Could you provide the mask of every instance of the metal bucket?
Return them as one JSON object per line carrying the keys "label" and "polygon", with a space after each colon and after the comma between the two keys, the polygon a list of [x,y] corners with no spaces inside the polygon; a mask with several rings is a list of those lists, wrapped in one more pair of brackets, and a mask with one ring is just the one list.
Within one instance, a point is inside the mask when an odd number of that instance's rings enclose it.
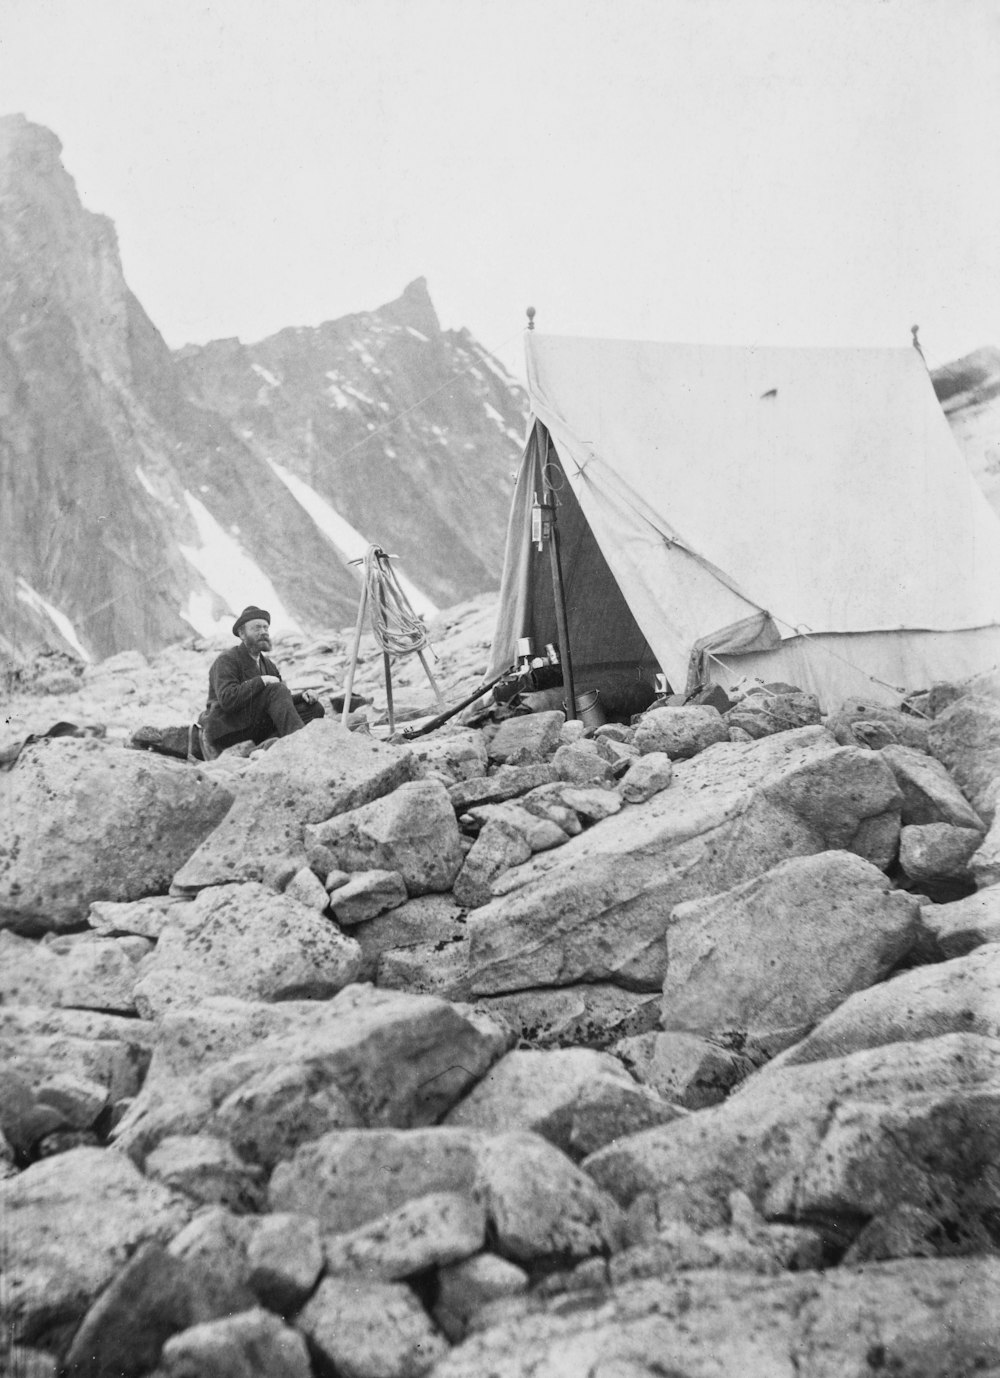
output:
{"label": "metal bucket", "polygon": [[608,721],[602,706],[599,701],[600,695],[598,690],[592,690],[577,696],[576,701],[577,715],[587,730],[595,729]]}

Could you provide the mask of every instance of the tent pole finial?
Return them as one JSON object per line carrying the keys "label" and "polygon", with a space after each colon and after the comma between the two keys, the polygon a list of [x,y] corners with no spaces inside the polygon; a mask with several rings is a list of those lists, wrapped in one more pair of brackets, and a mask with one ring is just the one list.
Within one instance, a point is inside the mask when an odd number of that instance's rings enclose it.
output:
{"label": "tent pole finial", "polygon": [[529,330],[534,330],[534,321],[536,310],[533,306],[528,306],[526,309],[526,313],[528,321],[527,328]]}
{"label": "tent pole finial", "polygon": [[918,334],[920,328],[919,324],[910,326],[913,346],[923,359],[924,355],[919,339]]}

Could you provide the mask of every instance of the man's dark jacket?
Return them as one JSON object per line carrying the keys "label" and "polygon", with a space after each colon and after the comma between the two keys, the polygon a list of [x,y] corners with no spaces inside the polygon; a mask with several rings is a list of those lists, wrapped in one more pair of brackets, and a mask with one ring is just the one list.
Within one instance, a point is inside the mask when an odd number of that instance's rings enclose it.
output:
{"label": "man's dark jacket", "polygon": [[259,668],[244,644],[240,642],[237,646],[221,654],[210,668],[208,706],[202,721],[207,737],[214,740],[235,732],[249,732],[261,709],[260,699],[267,687],[262,683],[261,675],[281,676],[273,661],[261,652]]}

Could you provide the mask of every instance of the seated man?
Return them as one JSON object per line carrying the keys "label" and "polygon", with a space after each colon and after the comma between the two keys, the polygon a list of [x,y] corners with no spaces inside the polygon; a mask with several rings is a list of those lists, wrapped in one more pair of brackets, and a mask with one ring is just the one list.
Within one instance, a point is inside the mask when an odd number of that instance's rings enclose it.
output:
{"label": "seated man", "polygon": [[263,653],[271,648],[269,611],[250,605],[239,616],[231,629],[241,644],[221,654],[210,669],[208,705],[200,720],[202,752],[206,760],[214,759],[226,748],[245,741],[260,743],[274,736],[284,736],[299,730],[308,722],[326,715],[316,696],[308,692],[293,694],[282,680],[276,665]]}

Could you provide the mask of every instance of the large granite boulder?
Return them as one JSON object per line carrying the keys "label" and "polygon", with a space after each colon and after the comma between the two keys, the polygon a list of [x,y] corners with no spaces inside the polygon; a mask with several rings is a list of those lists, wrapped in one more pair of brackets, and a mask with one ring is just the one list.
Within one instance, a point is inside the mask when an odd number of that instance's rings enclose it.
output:
{"label": "large granite boulder", "polygon": [[199,1323],[168,1339],[164,1346],[160,1365],[156,1371],[158,1378],[190,1378],[194,1375],[210,1375],[214,1378],[278,1378],[311,1378],[312,1370],[305,1338],[300,1331],[284,1323],[280,1318],[261,1308],[252,1308],[233,1315]]}
{"label": "large granite boulder", "polygon": [[590,1048],[606,1048],[620,1038],[649,1032],[659,1027],[661,993],[629,991],[608,982],[516,991],[476,1000],[476,1008],[508,1025],[517,1037],[541,1048],[584,1045]]}
{"label": "large granite boulder", "polygon": [[117,938],[104,938],[92,932],[48,936],[48,940],[40,941],[20,936],[9,930],[0,930],[0,1004],[74,1007],[134,1014],[133,989],[138,975],[137,967],[154,946],[150,940],[134,935]]}
{"label": "large granite boulder", "polygon": [[487,904],[491,898],[493,883],[506,871],[531,858],[533,850],[522,829],[503,816],[493,816],[487,820],[467,855],[454,881],[453,889],[456,901],[470,909]]}
{"label": "large granite boulder", "polygon": [[234,804],[222,822],[172,878],[179,891],[196,891],[206,886],[242,881],[261,881],[280,868],[305,859],[304,828],[383,796],[415,776],[420,768],[411,752],[344,729],[338,723],[325,719],[309,723],[304,730],[278,740],[246,773]]}
{"label": "large granite boulder", "polygon": [[140,1159],[167,1135],[207,1133],[226,1138],[247,1161],[269,1165],[291,1155],[299,1145],[335,1129],[362,1126],[415,1126],[434,1122],[456,1103],[510,1045],[513,1033],[477,1012],[432,997],[377,990],[365,985],[351,985],[329,1002],[291,1002],[269,1006],[219,998],[165,1015],[150,1070],[140,1095],[115,1132],[118,1144]]}
{"label": "large granite boulder", "polygon": [[151,940],[135,935],[104,939],[91,931],[80,934],[56,936],[50,945],[59,955],[59,1005],[130,1014],[135,1014],[134,987],[143,962],[154,946]]}
{"label": "large granite boulder", "polygon": [[728,727],[717,709],[710,706],[654,708],[645,714],[636,729],[634,743],[641,754],[664,753],[672,760],[686,759],[696,755],[711,745],[729,740]]}
{"label": "large granite boulder", "polygon": [[934,956],[946,958],[963,955],[986,943],[1000,943],[1000,886],[993,885],[981,890],[977,893],[949,903],[924,905],[921,910],[921,920],[924,931],[924,942],[928,943]]}
{"label": "large granite boulder", "polygon": [[165,895],[146,898],[138,901],[124,902],[98,901],[91,904],[87,919],[91,929],[104,936],[134,935],[156,940],[169,921],[173,910],[191,902],[187,897]]}
{"label": "large granite boulder", "polygon": [[928,749],[947,769],[978,815],[987,823],[992,822],[996,806],[989,788],[1000,775],[1000,702],[995,698],[972,694],[961,697],[948,707],[931,723],[927,736]]}
{"label": "large granite boulder", "polygon": [[851,744],[853,740],[869,749],[879,750],[888,745],[901,745],[923,751],[928,749],[928,722],[924,717],[866,699],[853,698],[844,701],[828,719],[828,727],[845,744]]}
{"label": "large granite boulder", "polygon": [[566,716],[559,710],[549,710],[510,718],[502,721],[488,748],[489,759],[503,764],[516,765],[536,764],[552,756],[560,745],[560,735]]}
{"label": "large granite boulder", "polygon": [[768,1065],[769,1073],[780,1067],[840,1057],[862,1050],[893,1043],[909,1043],[950,1033],[968,1033],[1000,1041],[1000,943],[992,943],[949,961],[915,967],[871,988],[855,993],[817,1025],[810,1034]]}
{"label": "large granite boulder", "polygon": [[990,829],[968,859],[968,865],[979,889],[987,889],[1000,883],[1000,823],[995,815]]}
{"label": "large granite boulder", "polygon": [[22,1154],[30,1154],[47,1134],[64,1129],[89,1129],[106,1110],[114,1114],[137,1094],[149,1063],[153,1039],[152,1027],[136,1019],[83,1010],[53,1010],[31,1006],[0,1006],[0,1131]]}
{"label": "large granite boulder", "polygon": [[37,741],[23,750],[14,769],[0,775],[0,925],[30,935],[79,927],[93,901],[129,901],[168,890],[173,875],[221,821],[232,803],[232,793],[201,771],[185,763],[122,749],[95,739],[57,738]]}
{"label": "large granite boulder", "polygon": [[345,1233],[430,1193],[449,1192],[482,1204],[497,1251],[517,1262],[548,1263],[602,1253],[615,1247],[622,1226],[616,1206],[568,1157],[536,1134],[525,1132],[492,1134],[466,1129],[441,1127],[409,1130],[342,1130],[302,1146],[291,1159],[277,1165],[270,1182],[271,1209],[314,1214],[326,1232]]}
{"label": "large granite boulder", "polygon": [[207,1134],[167,1136],[146,1158],[142,1168],[147,1178],[161,1183],[200,1206],[221,1205],[239,1214],[259,1210],[263,1198],[261,1193],[263,1170],[258,1166],[249,1164],[237,1155],[226,1140]]}
{"label": "large granite boulder", "polygon": [[469,916],[471,988],[480,995],[607,980],[635,991],[659,989],[666,973],[666,935],[669,913],[681,901],[721,892],[762,873],[788,857],[842,848],[872,859],[893,853],[899,829],[900,792],[885,760],[859,748],[840,748],[821,727],[807,727],[744,744],[720,743],[693,760],[677,762],[672,786],[641,806],[629,807],[597,824],[554,851],[539,854],[504,878],[504,893]]}
{"label": "large granite boulder", "polygon": [[722,1102],[732,1089],[753,1070],[753,1063],[745,1055],[694,1034],[676,1032],[649,1032],[622,1038],[612,1048],[613,1052],[641,1083],[652,1088],[668,1101],[690,1109],[699,1109]]}
{"label": "large granite boulder", "polygon": [[342,885],[335,886],[330,893],[329,907],[341,927],[356,928],[385,913],[404,904],[408,898],[405,882],[399,872],[373,869],[356,873]]}
{"label": "large granite boulder", "polygon": [[436,1322],[451,1341],[459,1342],[474,1324],[478,1313],[492,1302],[520,1295],[527,1290],[529,1280],[526,1272],[517,1265],[490,1252],[482,1252],[467,1260],[438,1268],[438,1295],[433,1314]]}
{"label": "large granite boulder", "polygon": [[403,948],[383,952],[378,959],[375,983],[382,988],[434,995],[451,1001],[464,1002],[471,999],[471,990],[468,978],[468,945],[463,936],[458,936],[411,944]]}
{"label": "large granite boulder", "polygon": [[901,821],[904,826],[946,823],[961,828],[973,828],[985,833],[986,825],[966,799],[947,770],[936,758],[916,749],[895,744],[882,748],[882,755],[888,761],[902,793]]}
{"label": "large granite boulder", "polygon": [[1000,1041],[966,1034],[949,1034],[910,1043],[892,1043],[821,1061],[762,1070],[749,1079],[724,1104],[618,1141],[585,1160],[584,1168],[625,1206],[644,1194],[657,1201],[661,1215],[676,1215],[697,1226],[725,1224],[728,1196],[735,1190],[745,1191],[764,1218],[827,1224],[846,1244],[869,1220],[908,1205],[929,1213],[936,1221],[940,1253],[976,1252],[989,1247],[1000,1198],[994,1165],[1000,1146]]}
{"label": "large granite boulder", "polygon": [[309,1297],[323,1270],[324,1259],[321,1235],[316,1221],[311,1217],[289,1213],[269,1213],[254,1218],[253,1229],[247,1248],[248,1283],[263,1304],[271,1309],[287,1314],[297,1310]]}
{"label": "large granite boulder", "polygon": [[411,1199],[399,1207],[346,1233],[327,1235],[324,1244],[325,1268],[330,1274],[353,1274],[383,1281],[401,1280],[424,1272],[429,1268],[458,1262],[479,1253],[485,1242],[486,1214],[482,1204],[468,1196],[442,1191]]}
{"label": "large granite boulder", "polygon": [[225,995],[248,1000],[326,999],[354,980],[362,961],[358,945],[322,914],[255,882],[213,887],[202,892],[194,902],[178,910],[178,922],[165,928],[134,989],[137,1008],[144,1017],[157,1018],[168,1008],[196,1004],[212,995]]}
{"label": "large granite boulder", "polygon": [[498,1132],[514,1129],[532,1130],[574,1157],[584,1156],[612,1138],[676,1118],[682,1111],[636,1083],[616,1057],[595,1050],[580,1047],[548,1051],[516,1048],[501,1058],[472,1091],[445,1117],[444,1124]]}
{"label": "large granite boulder", "polygon": [[795,1041],[853,992],[878,982],[913,946],[919,930],[918,899],[894,889],[879,868],[849,852],[833,851],[792,858],[733,889],[674,907],[667,931],[667,972],[663,986],[663,1030],[698,1034],[759,1059],[769,1057]]}
{"label": "large granite boulder", "polygon": [[907,877],[916,882],[948,879],[961,881],[970,879],[970,869],[987,884],[1000,877],[1000,873],[992,875],[988,864],[979,871],[974,858],[985,856],[981,846],[983,835],[982,830],[955,826],[948,823],[938,823],[904,826],[900,834],[899,865]]}
{"label": "large granite boulder", "polygon": [[179,1332],[251,1305],[254,1297],[241,1288],[223,1289],[196,1261],[187,1263],[154,1240],[142,1244],[90,1307],[74,1338],[65,1361],[65,1373],[107,1378],[113,1375],[147,1373],[155,1367],[165,1341]]}
{"label": "large granite boulder", "polygon": [[0,1003],[7,1005],[59,1005],[62,966],[58,954],[49,946],[0,928]]}
{"label": "large granite boulder", "polygon": [[802,691],[772,692],[762,688],[751,692],[723,715],[728,728],[738,728],[754,740],[778,732],[821,722],[821,708],[816,696]]}
{"label": "large granite boulder", "polygon": [[447,1345],[411,1289],[404,1284],[354,1278],[325,1277],[297,1318],[297,1327],[308,1337],[309,1345],[322,1366],[321,1371],[343,1378],[421,1378],[447,1351]]}
{"label": "large granite boulder", "polygon": [[386,797],[353,809],[342,811],[325,822],[305,827],[306,848],[330,853],[333,865],[349,872],[377,869],[399,873],[410,896],[450,890],[463,860],[459,830],[448,792],[439,780],[425,780],[402,784]]}
{"label": "large granite boulder", "polygon": [[910,1259],[866,1267],[762,1277],[749,1272],[704,1270],[635,1282],[547,1303],[528,1298],[509,1300],[499,1320],[481,1325],[432,1370],[437,1378],[563,1378],[585,1374],[629,1378],[806,1378],[864,1378],[881,1372],[925,1378],[970,1373],[994,1374],[1000,1366],[1000,1321],[994,1301],[1000,1282],[1000,1260]]}
{"label": "large granite boulder", "polygon": [[413,755],[422,763],[425,778],[438,778],[448,785],[485,775],[489,763],[483,733],[474,729],[447,725],[427,737],[416,739],[409,745]]}
{"label": "large granite boulder", "polygon": [[312,1215],[317,1220],[323,1234],[344,1235],[399,1208],[407,1202],[445,1191],[471,1199],[475,1179],[477,1150],[484,1135],[464,1128],[412,1127],[404,1131],[392,1129],[344,1129],[324,1135],[300,1146],[286,1161],[277,1164],[270,1179],[269,1206],[272,1211]]}
{"label": "large granite boulder", "polygon": [[165,1242],[183,1226],[191,1209],[164,1187],[147,1181],[125,1156],[95,1148],[80,1148],[38,1162],[17,1176],[0,1183],[0,1219],[3,1223],[4,1261],[4,1326],[12,1340],[41,1345],[63,1354],[79,1322],[100,1293],[144,1240]]}
{"label": "large granite boulder", "polygon": [[473,777],[449,787],[449,797],[457,813],[461,813],[470,807],[501,802],[522,796],[530,791],[555,781],[555,773],[548,761],[523,766],[503,765],[496,769],[494,775]]}

